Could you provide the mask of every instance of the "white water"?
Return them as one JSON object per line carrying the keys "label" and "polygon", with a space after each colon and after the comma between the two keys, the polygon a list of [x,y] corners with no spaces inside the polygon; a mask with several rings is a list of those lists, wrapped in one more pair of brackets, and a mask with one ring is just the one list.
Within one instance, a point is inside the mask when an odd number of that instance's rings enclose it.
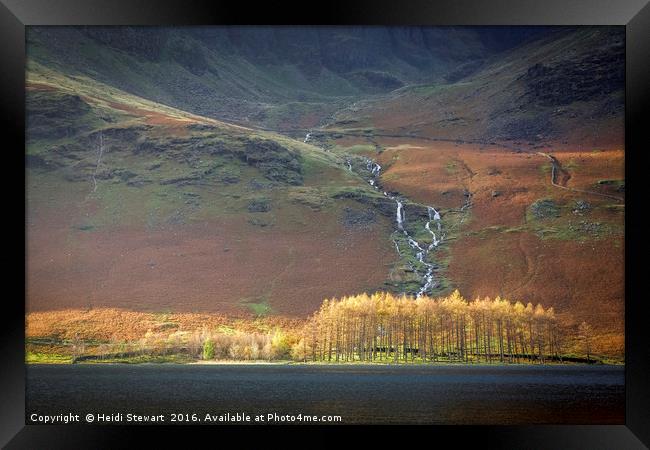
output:
{"label": "white water", "polygon": [[[407,231],[404,227],[406,220],[403,202],[400,198],[391,195],[384,191],[383,195],[396,202],[396,218],[397,228],[406,236],[409,246],[414,253],[415,258],[427,269],[422,277],[422,286],[417,294],[418,298],[423,295],[429,293],[437,284],[434,279],[433,273],[436,266],[426,260],[430,251],[434,250],[444,240],[444,234],[442,234],[441,217],[439,212],[433,206],[427,206],[429,218],[425,225],[425,229],[431,234],[432,239],[429,245],[416,241]],[[377,190],[379,188],[377,181],[381,171],[381,166],[367,157],[366,162],[366,167],[372,176],[366,181]],[[436,222],[440,238],[429,228],[432,221]],[[397,253],[401,256],[400,248],[397,242],[393,240]],[[347,159],[348,170],[352,171],[350,160]],[[413,269],[417,275],[417,270]]]}
{"label": "white water", "polygon": [[440,242],[437,238],[436,234],[430,228],[430,222],[427,222],[425,226],[426,230],[432,235],[432,241],[428,248],[430,250],[434,249],[433,248],[438,246]]}
{"label": "white water", "polygon": [[397,200],[395,200],[397,204],[396,217],[397,224],[399,229],[403,231],[403,222],[405,218],[405,216],[402,209],[403,209],[403,205],[401,201]]}
{"label": "white water", "polygon": [[428,206],[429,221],[425,224],[425,228],[432,236],[432,241],[428,248],[430,250],[436,247],[440,244],[445,237],[442,233],[439,240],[435,233],[431,230],[430,225],[431,221],[435,221],[437,224],[437,230],[441,233],[441,224],[440,220],[441,220],[439,212],[435,208]]}

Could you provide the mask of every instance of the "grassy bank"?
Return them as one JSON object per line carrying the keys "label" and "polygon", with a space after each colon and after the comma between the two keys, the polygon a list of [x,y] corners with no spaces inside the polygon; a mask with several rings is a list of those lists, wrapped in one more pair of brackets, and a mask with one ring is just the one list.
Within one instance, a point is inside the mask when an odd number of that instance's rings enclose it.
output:
{"label": "grassy bank", "polygon": [[86,360],[77,362],[70,355],[39,353],[30,353],[25,356],[27,365],[44,364],[166,364],[184,364],[205,366],[236,365],[293,365],[326,366],[360,365],[367,366],[411,366],[415,365],[438,366],[456,366],[460,365],[479,366],[540,365],[624,365],[624,360],[618,359],[595,357],[588,361],[584,357],[577,361],[575,357],[568,356],[561,361],[547,361],[543,363],[505,363],[497,362],[487,363],[483,361],[458,362],[442,361],[431,362],[418,360],[411,362],[397,361],[355,361],[341,362],[278,360],[271,361],[261,360],[247,360],[243,361],[227,360],[210,360],[194,359],[185,354],[162,355],[144,355]]}

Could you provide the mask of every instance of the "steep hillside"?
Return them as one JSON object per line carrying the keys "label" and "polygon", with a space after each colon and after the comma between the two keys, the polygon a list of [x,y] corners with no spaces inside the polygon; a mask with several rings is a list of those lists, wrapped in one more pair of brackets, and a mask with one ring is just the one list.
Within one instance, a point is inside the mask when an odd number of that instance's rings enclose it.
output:
{"label": "steep hillside", "polygon": [[313,139],[338,154],[362,154],[377,160],[383,167],[381,182],[385,188],[406,195],[411,199],[449,212],[459,208],[471,197],[471,207],[452,240],[447,240],[445,279],[471,297],[499,294],[555,305],[558,310],[594,324],[598,348],[610,354],[621,354],[624,347],[624,237],[625,199],[623,103],[624,35],[620,29],[584,28],[576,30],[560,30],[495,57],[467,76],[453,75],[442,83],[406,87],[380,98],[362,102],[339,112],[329,126],[313,133]]}
{"label": "steep hillside", "polygon": [[[381,288],[395,254],[389,239],[389,215],[369,206],[378,195],[360,178],[344,169],[342,161],[335,155],[276,134],[229,125],[142,99],[85,77],[69,77],[33,62],[28,68],[27,219],[27,306],[30,311],[78,307],[85,308],[107,306],[150,311],[212,311],[239,314],[249,311],[258,314],[281,313],[301,316],[314,310],[324,297]],[[355,192],[354,199],[348,199],[347,192]]]}
{"label": "steep hillside", "polygon": [[84,75],[138,96],[208,117],[284,129],[313,127],[339,109],[357,100],[383,94],[409,84],[438,80],[453,69],[482,61],[487,57],[511,47],[540,31],[528,28],[518,29],[442,28],[326,27],[201,27],[175,28],[146,27],[33,27],[28,30],[28,56],[32,60],[71,75]]}
{"label": "steep hillside", "polygon": [[[413,201],[432,206],[441,211],[443,223],[448,224],[445,242],[437,255],[445,270],[436,275],[446,286],[457,287],[470,298],[496,295],[553,305],[557,313],[575,327],[584,319],[593,325],[595,334],[594,343],[601,352],[611,355],[621,355],[624,348],[624,298],[625,192],[624,153],[622,149],[548,151],[558,162],[556,185],[552,184],[553,167],[548,157],[534,152],[520,152],[497,146],[462,143],[438,142],[412,138],[375,137],[369,146],[367,138],[336,139],[335,151],[346,152],[359,151],[376,159],[383,167],[381,181],[385,189],[401,193]],[[459,219],[456,212],[466,203],[469,192],[471,205]]]}
{"label": "steep hillside", "polygon": [[444,81],[405,87],[382,98],[358,103],[352,108],[339,112],[331,124],[330,129],[356,129],[388,134],[420,136],[457,141],[497,142],[520,148],[554,147],[575,148],[619,148],[623,141],[624,89],[624,34],[622,29],[613,27],[586,27],[577,29],[559,29],[489,59],[478,69],[466,74],[461,71],[448,75]]}

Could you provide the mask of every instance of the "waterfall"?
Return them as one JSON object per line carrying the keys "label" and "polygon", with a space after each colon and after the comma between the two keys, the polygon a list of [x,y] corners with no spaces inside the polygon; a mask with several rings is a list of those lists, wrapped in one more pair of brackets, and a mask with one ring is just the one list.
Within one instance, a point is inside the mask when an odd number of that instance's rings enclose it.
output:
{"label": "waterfall", "polygon": [[396,201],[397,205],[396,218],[399,230],[404,230],[403,226],[403,222],[405,218],[402,209],[403,209],[403,205],[401,201],[397,200]]}
{"label": "waterfall", "polygon": [[[424,227],[432,237],[431,243],[428,245],[416,241],[408,232],[404,227],[406,220],[403,201],[396,195],[391,195],[384,190],[382,195],[396,202],[396,221],[398,230],[404,234],[416,260],[426,268],[425,274],[422,277],[422,285],[415,296],[418,298],[428,293],[433,288],[437,285],[434,279],[433,273],[436,266],[426,260],[430,251],[435,250],[443,240],[444,236],[442,232],[441,217],[439,212],[433,206],[427,206],[427,210],[429,218]],[[369,158],[365,158],[366,168],[370,175],[367,181],[374,189],[379,189],[378,178],[382,169],[380,165]],[[439,239],[436,233],[431,230],[430,224],[433,220],[437,225],[437,230],[440,234]],[[402,256],[398,242],[393,240],[398,255]],[[349,170],[352,171],[352,168],[349,157],[346,161]],[[414,272],[419,275],[418,271],[413,267]]]}
{"label": "waterfall", "polygon": [[[440,221],[440,215],[438,211],[434,208],[430,206],[427,206],[427,208],[429,215],[430,220]],[[433,217],[432,215],[433,212]]]}

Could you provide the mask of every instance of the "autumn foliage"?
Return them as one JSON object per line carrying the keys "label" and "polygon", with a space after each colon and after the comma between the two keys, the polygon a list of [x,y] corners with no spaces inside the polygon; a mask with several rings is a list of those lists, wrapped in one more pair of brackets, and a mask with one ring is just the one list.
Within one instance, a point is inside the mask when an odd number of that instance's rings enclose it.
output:
{"label": "autumn foliage", "polygon": [[588,356],[591,351],[591,335],[589,326],[584,324],[577,335],[560,326],[553,309],[497,297],[467,301],[456,291],[442,298],[397,296],[383,292],[356,295],[325,300],[318,311],[306,319],[259,318],[247,320],[196,314],[166,314],[162,316],[114,310],[38,313],[27,315],[28,351],[38,353],[48,346],[60,353],[69,355],[73,361],[139,358],[149,356],[182,355],[186,358],[219,361],[292,360],[308,362],[384,362],[388,363],[473,362],[500,362],[504,363],[561,361],[579,345]]}
{"label": "autumn foliage", "polygon": [[499,297],[479,299],[469,302],[456,291],[448,297],[435,299],[427,297],[414,298],[383,293],[357,295],[338,299],[326,300],[305,326],[299,343],[294,346],[294,357],[307,361],[428,361],[490,361],[511,362],[558,359],[562,353],[563,340],[553,309],[510,301]]}

